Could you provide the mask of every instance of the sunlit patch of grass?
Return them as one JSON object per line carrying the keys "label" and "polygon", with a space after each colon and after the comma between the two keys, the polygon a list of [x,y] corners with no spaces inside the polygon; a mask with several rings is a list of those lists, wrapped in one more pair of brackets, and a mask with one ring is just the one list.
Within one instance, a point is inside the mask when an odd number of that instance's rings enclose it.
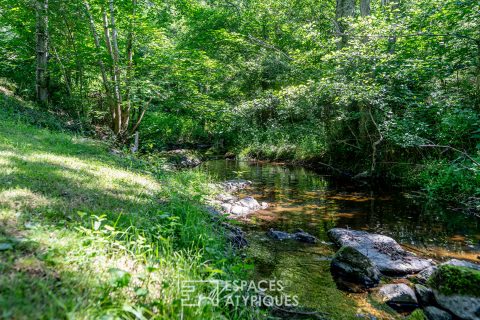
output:
{"label": "sunlit patch of grass", "polygon": [[[247,275],[240,258],[236,257],[217,227],[202,208],[202,201],[210,191],[208,178],[197,172],[167,173],[132,158],[123,158],[109,154],[107,146],[99,142],[59,132],[53,132],[28,125],[17,119],[3,115],[0,107],[0,243],[7,244],[4,251],[0,251],[0,319],[34,319],[73,318],[77,319],[108,318],[132,319],[137,318],[178,319],[181,312],[181,294],[178,283],[183,280],[218,279],[244,279]],[[185,319],[242,318],[259,318],[263,315],[258,310],[240,307],[234,310],[223,307],[204,306],[185,310]]]}
{"label": "sunlit patch of grass", "polygon": [[34,194],[31,190],[23,188],[17,189],[12,188],[0,191],[0,206],[3,206],[17,210],[18,209],[26,208],[33,209],[38,207],[45,206],[49,204],[49,200],[41,194]]}

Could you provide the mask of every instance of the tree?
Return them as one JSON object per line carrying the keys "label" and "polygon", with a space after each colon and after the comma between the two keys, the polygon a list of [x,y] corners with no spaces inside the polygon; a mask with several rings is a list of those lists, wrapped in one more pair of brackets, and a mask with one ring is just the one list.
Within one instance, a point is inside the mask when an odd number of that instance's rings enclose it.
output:
{"label": "tree", "polygon": [[49,96],[48,87],[49,78],[48,73],[49,45],[48,18],[48,0],[38,0],[36,3],[36,96],[38,101],[43,104],[46,104]]}

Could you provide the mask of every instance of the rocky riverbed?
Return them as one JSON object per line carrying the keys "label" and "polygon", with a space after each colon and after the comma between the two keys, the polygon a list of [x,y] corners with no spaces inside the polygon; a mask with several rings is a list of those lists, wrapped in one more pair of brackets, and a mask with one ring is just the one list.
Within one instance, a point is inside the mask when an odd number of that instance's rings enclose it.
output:
{"label": "rocky riverbed", "polygon": [[[410,312],[418,308],[423,308],[426,316],[430,320],[458,318],[468,320],[480,319],[480,265],[465,261],[454,259],[438,264],[430,259],[425,259],[405,250],[393,239],[384,235],[374,234],[362,231],[334,228],[328,232],[331,239],[341,248],[335,255],[331,263],[331,272],[340,289],[355,292],[369,291],[374,299],[391,307],[400,312]],[[383,277],[385,282],[395,282],[384,284],[380,281]]]}

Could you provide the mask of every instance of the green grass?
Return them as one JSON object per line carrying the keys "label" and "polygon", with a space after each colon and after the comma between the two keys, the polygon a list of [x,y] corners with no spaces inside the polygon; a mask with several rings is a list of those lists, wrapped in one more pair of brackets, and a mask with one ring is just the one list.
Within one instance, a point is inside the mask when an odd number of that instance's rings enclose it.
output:
{"label": "green grass", "polygon": [[[222,233],[202,208],[201,203],[209,191],[208,178],[200,173],[190,172],[169,173],[135,159],[110,155],[106,144],[67,133],[34,127],[32,116],[11,112],[20,102],[6,95],[0,97],[0,249],[0,318],[13,319],[140,319],[145,318],[178,319],[182,309],[179,281],[207,279],[242,279],[248,276],[242,261],[233,254]],[[184,308],[184,319],[251,318],[263,317],[258,310],[243,308],[230,309],[205,305],[198,308]],[[208,289],[205,285],[198,287],[200,291]]]}

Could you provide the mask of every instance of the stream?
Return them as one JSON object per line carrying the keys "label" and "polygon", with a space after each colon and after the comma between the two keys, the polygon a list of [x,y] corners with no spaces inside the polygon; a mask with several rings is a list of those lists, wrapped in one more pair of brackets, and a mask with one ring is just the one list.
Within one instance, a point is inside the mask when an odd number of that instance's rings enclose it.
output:
{"label": "stream", "polygon": [[[372,190],[300,167],[260,163],[220,160],[203,163],[200,168],[219,181],[238,178],[250,180],[254,183],[251,188],[241,191],[240,196],[252,196],[260,202],[265,201],[271,205],[268,209],[255,212],[240,222],[243,230],[247,231],[249,243],[248,255],[254,258],[254,279],[280,279],[289,283],[285,291],[297,294],[302,306],[326,311],[329,318],[336,319],[355,317],[362,313],[375,315],[381,318],[389,318],[383,312],[373,308],[366,294],[348,294],[337,289],[329,273],[329,265],[336,248],[330,244],[326,232],[333,227],[348,228],[378,233],[392,237],[409,251],[439,260],[454,258],[480,262],[480,219],[472,215],[426,203],[421,199],[409,196],[397,190]],[[271,228],[292,233],[299,228],[319,238],[321,242],[315,245],[289,241],[285,242],[275,241],[267,237],[266,232]]]}

